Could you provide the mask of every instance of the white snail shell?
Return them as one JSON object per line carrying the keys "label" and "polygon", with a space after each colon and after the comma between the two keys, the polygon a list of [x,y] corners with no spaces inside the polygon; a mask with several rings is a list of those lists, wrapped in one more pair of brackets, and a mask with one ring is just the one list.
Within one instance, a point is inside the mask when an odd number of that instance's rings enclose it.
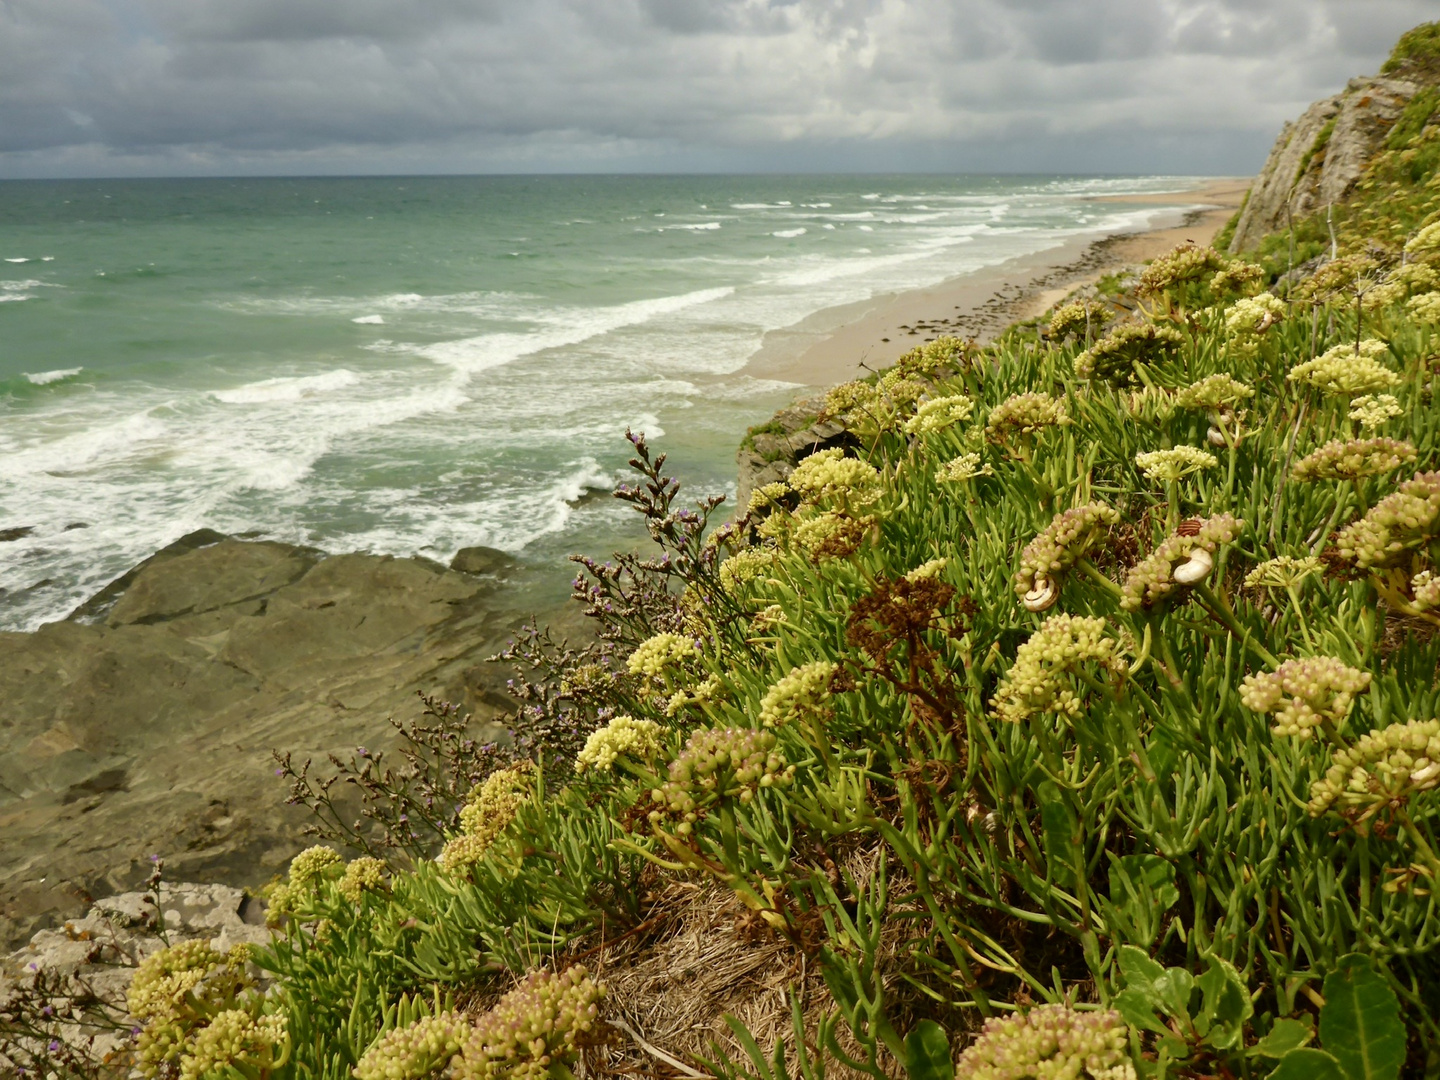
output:
{"label": "white snail shell", "polygon": [[1022,604],[1029,612],[1040,612],[1046,610],[1055,604],[1059,595],[1059,588],[1053,580],[1043,575],[1036,574],[1032,587],[1025,595],[1022,600]]}
{"label": "white snail shell", "polygon": [[1187,560],[1174,568],[1171,576],[1174,581],[1181,584],[1193,584],[1200,581],[1213,570],[1213,558],[1209,552],[1202,548],[1192,550]]}
{"label": "white snail shell", "polygon": [[1219,428],[1213,425],[1208,428],[1207,435],[1207,440],[1212,446],[1221,447],[1228,445],[1226,437],[1223,431]]}
{"label": "white snail shell", "polygon": [[1410,774],[1411,783],[1421,784],[1428,783],[1440,777],[1440,761],[1434,762],[1427,761]]}

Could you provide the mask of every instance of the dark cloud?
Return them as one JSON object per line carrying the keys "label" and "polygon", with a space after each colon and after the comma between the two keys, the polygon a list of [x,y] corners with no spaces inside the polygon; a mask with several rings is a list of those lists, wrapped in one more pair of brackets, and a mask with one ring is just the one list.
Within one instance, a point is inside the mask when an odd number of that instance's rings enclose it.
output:
{"label": "dark cloud", "polygon": [[1244,172],[1255,168],[1282,121],[1355,74],[1376,69],[1400,31],[1437,14],[1431,0],[801,0],[0,0],[0,175],[559,169],[937,168]]}

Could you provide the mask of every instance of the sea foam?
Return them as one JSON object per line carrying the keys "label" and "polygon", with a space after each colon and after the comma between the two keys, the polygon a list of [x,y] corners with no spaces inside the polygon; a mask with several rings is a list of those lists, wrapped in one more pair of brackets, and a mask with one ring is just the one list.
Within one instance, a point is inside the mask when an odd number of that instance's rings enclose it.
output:
{"label": "sea foam", "polygon": [[36,373],[25,373],[25,378],[33,384],[42,386],[70,378],[79,374],[83,371],[83,366],[64,369],[58,369]]}

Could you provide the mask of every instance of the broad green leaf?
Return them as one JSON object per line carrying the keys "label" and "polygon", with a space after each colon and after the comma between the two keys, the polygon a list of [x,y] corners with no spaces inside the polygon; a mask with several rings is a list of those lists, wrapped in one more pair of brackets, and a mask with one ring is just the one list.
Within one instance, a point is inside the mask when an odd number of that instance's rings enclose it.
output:
{"label": "broad green leaf", "polygon": [[1350,1080],[1396,1080],[1406,1055],[1406,1030],[1400,1018],[1398,1000],[1383,976],[1376,971],[1368,958],[1358,954],[1350,954],[1341,958],[1335,971],[1326,976],[1322,987],[1326,1005],[1320,1010],[1319,1027],[1322,1046],[1338,1061]]}
{"label": "broad green leaf", "polygon": [[908,1076],[913,1080],[954,1080],[954,1068],[947,1036],[940,1025],[930,1020],[923,1020],[909,1032],[905,1039],[906,1065]]}
{"label": "broad green leaf", "polygon": [[1276,1059],[1282,1058],[1290,1051],[1304,1046],[1310,1042],[1315,1033],[1309,1025],[1295,1019],[1282,1018],[1275,1021],[1269,1033],[1246,1052],[1250,1055]]}
{"label": "broad green leaf", "polygon": [[1334,1056],[1321,1050],[1309,1048],[1298,1048],[1290,1051],[1281,1058],[1278,1067],[1269,1075],[1268,1080],[1350,1080]]}
{"label": "broad green leaf", "polygon": [[1121,992],[1112,999],[1112,1006],[1118,1011],[1129,1026],[1164,1035],[1169,1033],[1169,1029],[1156,1018],[1156,1013],[1159,1007],[1158,999],[1154,999],[1145,991],[1139,988],[1132,988]]}
{"label": "broad green leaf", "polygon": [[1152,996],[1154,983],[1165,976],[1165,968],[1154,960],[1143,950],[1132,945],[1122,945],[1118,951],[1118,965],[1127,988],[1137,990],[1148,996]]}
{"label": "broad green leaf", "polygon": [[1180,893],[1175,884],[1174,864],[1156,855],[1130,855],[1119,857],[1112,855],[1109,871],[1109,897],[1097,899],[1116,932],[1136,945],[1150,946],[1158,935],[1163,915],[1178,901]]}
{"label": "broad green leaf", "polygon": [[1197,1024],[1205,1034],[1205,1041],[1217,1049],[1231,1049],[1240,1045],[1244,1023],[1253,1014],[1253,1007],[1243,982],[1233,966],[1221,958],[1211,957],[1206,971],[1195,981],[1202,992],[1201,1024]]}
{"label": "broad green leaf", "polygon": [[1076,838],[1079,832],[1078,825],[1071,808],[1057,785],[1052,781],[1046,779],[1035,788],[1039,802],[1044,845],[1051,880],[1064,888],[1075,884],[1075,875],[1072,860],[1074,856]]}

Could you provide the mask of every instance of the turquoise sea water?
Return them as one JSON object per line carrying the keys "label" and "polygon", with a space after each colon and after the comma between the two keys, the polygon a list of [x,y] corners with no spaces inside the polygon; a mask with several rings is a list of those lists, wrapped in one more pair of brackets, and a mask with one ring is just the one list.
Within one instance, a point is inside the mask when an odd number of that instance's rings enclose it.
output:
{"label": "turquoise sea water", "polygon": [[600,553],[634,533],[621,506],[584,493],[607,490],[625,469],[627,424],[651,434],[696,494],[731,487],[737,439],[795,392],[794,386],[737,375],[766,333],[824,308],[935,282],[1094,231],[1140,226],[1159,206],[1085,201],[1083,195],[1185,190],[1179,178],[807,177],[625,177],[169,180],[0,183],[0,530],[30,527],[28,536],[0,544],[0,629],[27,629],[59,616],[157,548],[200,526],[342,549],[448,557],[470,543],[503,547],[533,565],[557,565],[573,549]]}

